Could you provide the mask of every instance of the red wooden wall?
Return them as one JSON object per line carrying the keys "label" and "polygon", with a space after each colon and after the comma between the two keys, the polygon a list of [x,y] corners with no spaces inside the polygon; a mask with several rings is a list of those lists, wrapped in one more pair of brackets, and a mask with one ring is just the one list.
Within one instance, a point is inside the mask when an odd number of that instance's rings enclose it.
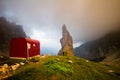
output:
{"label": "red wooden wall", "polygon": [[14,38],[11,40],[10,47],[10,57],[15,57],[22,58],[26,58],[38,55],[40,55],[40,42],[37,40],[32,39],[28,38]]}

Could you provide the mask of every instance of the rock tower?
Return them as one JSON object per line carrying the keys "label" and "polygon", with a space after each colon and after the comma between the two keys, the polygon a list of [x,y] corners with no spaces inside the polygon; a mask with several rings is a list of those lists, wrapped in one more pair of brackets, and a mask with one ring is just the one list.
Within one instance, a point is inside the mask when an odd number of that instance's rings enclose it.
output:
{"label": "rock tower", "polygon": [[69,56],[74,56],[73,47],[73,42],[72,38],[65,25],[63,25],[62,30],[62,39],[61,37],[60,42],[62,47],[58,54],[58,55]]}

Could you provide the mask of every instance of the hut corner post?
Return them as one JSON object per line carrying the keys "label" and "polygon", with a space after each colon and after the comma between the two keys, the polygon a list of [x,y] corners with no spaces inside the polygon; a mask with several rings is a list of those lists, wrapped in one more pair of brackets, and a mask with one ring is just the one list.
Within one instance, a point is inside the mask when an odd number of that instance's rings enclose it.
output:
{"label": "hut corner post", "polygon": [[29,43],[27,43],[27,61],[29,58],[29,50],[31,47]]}

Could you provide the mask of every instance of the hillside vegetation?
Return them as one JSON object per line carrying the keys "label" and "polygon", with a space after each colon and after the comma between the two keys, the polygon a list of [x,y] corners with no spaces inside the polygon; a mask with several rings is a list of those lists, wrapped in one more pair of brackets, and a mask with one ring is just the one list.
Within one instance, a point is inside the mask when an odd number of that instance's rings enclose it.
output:
{"label": "hillside vegetation", "polygon": [[104,64],[97,63],[86,60],[81,58],[75,57],[56,56],[45,56],[47,57],[34,58],[28,61],[28,63],[22,66],[21,66],[16,70],[12,72],[12,76],[11,76],[4,80],[120,80],[120,69],[119,67],[111,66]]}

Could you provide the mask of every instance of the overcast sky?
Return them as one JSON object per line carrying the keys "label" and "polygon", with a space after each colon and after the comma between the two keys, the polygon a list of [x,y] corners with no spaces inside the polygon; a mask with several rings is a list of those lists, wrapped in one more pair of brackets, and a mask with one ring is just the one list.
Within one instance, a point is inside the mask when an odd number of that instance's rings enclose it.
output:
{"label": "overcast sky", "polygon": [[54,50],[56,54],[58,52],[61,46],[60,45],[60,41],[61,35],[62,33],[61,28],[63,24],[67,24],[66,25],[69,31],[73,38],[74,42],[74,46],[78,46],[79,45],[86,40],[89,41],[89,40],[98,38],[102,36],[110,31],[117,29],[120,21],[120,0],[0,0],[0,16],[4,16],[10,21],[15,22],[18,24],[22,25],[26,33],[32,38],[40,40],[42,48],[44,48],[43,47],[47,49],[50,48]]}

